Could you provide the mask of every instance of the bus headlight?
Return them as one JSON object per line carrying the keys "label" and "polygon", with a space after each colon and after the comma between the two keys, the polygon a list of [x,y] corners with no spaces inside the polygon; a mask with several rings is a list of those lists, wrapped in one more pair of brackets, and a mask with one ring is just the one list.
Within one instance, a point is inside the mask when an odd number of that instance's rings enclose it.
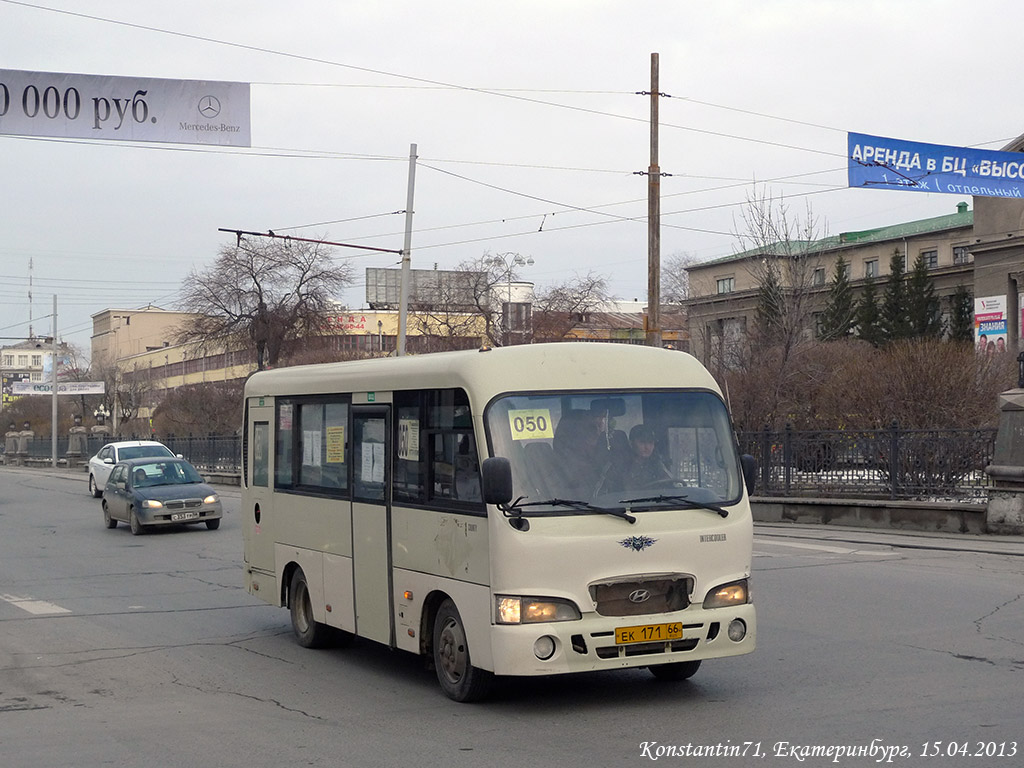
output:
{"label": "bus headlight", "polygon": [[747,578],[714,588],[708,593],[703,603],[705,609],[719,608],[749,603],[749,592]]}
{"label": "bus headlight", "polygon": [[570,601],[557,598],[536,598],[496,595],[495,600],[496,612],[495,616],[497,624],[522,624],[578,620],[582,616],[576,605]]}

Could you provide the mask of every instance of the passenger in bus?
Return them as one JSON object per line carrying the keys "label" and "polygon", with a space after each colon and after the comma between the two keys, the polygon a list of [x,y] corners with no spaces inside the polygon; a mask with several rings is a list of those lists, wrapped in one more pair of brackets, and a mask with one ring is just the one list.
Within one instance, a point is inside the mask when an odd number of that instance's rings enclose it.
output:
{"label": "passenger in bus", "polygon": [[560,475],[560,488],[551,490],[557,495],[585,501],[590,499],[606,474],[609,466],[609,454],[602,430],[600,420],[593,411],[571,410],[563,413],[557,426],[553,442],[556,465]]}
{"label": "passenger in bus", "polygon": [[672,481],[672,475],[656,452],[656,439],[654,430],[646,424],[637,424],[630,430],[629,437],[630,453],[621,469],[620,488],[645,488]]}

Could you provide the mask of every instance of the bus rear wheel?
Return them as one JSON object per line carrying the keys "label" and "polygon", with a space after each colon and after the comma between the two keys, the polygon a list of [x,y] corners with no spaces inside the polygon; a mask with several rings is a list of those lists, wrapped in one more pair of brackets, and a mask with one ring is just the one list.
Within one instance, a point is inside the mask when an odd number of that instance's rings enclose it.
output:
{"label": "bus rear wheel", "polygon": [[688,679],[694,675],[699,670],[701,663],[700,659],[695,661],[668,663],[668,664],[653,665],[648,668],[652,675],[660,680],[673,681],[680,681]]}
{"label": "bus rear wheel", "polygon": [[330,629],[327,625],[317,622],[314,618],[307,580],[301,567],[294,572],[291,580],[289,590],[289,605],[293,631],[298,643],[302,646],[308,648],[321,648],[326,646],[330,639]]}
{"label": "bus rear wheel", "polygon": [[489,690],[493,681],[493,674],[473,666],[465,631],[459,612],[451,599],[446,599],[440,606],[434,621],[433,634],[433,655],[436,674],[441,688],[448,697],[459,702],[477,701],[485,697]]}

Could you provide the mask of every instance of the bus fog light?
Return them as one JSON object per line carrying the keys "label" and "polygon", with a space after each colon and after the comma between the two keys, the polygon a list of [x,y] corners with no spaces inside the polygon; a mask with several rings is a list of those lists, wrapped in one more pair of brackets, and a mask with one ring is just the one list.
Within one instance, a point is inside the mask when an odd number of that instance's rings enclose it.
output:
{"label": "bus fog light", "polygon": [[555,640],[550,636],[541,636],[534,642],[534,652],[537,658],[541,660],[545,660],[549,659],[554,655],[556,648]]}
{"label": "bus fog light", "polygon": [[747,630],[745,622],[740,619],[735,619],[730,622],[728,629],[728,636],[731,641],[738,642],[743,640],[746,635]]}

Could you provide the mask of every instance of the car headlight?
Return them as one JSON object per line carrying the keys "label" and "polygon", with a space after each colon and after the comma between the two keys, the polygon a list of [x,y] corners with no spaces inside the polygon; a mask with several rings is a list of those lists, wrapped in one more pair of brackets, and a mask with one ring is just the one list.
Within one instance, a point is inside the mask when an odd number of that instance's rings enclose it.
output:
{"label": "car headlight", "polygon": [[203,503],[208,504],[212,504],[218,501],[218,497],[217,494],[211,494],[203,499]]}
{"label": "car headlight", "polygon": [[495,598],[496,622],[500,624],[521,624],[579,620],[582,616],[577,606],[572,601],[556,598],[538,598],[498,595]]}
{"label": "car headlight", "polygon": [[162,502],[152,499],[147,499],[142,502],[142,506],[145,508],[162,508],[163,506]]}
{"label": "car headlight", "polygon": [[747,578],[713,588],[707,595],[703,603],[704,609],[719,608],[750,603],[748,583]]}

